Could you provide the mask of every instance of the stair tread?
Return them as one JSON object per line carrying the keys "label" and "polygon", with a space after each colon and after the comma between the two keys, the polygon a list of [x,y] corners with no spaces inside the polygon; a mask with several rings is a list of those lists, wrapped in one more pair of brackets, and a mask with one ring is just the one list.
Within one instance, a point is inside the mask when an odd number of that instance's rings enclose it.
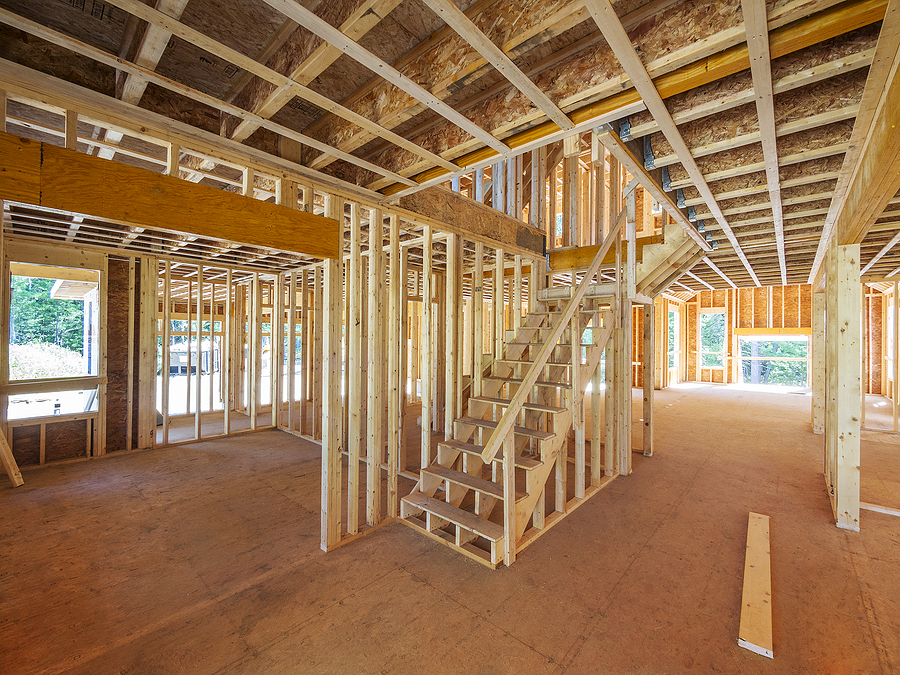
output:
{"label": "stair tread", "polygon": [[[443,445],[459,451],[474,454],[481,455],[485,447],[479,445],[453,439],[438,442],[439,446]],[[515,463],[517,467],[527,470],[531,470],[539,467],[543,464],[538,460],[516,454]],[[502,462],[502,455],[498,453],[494,461]]]}
{"label": "stair tread", "polygon": [[[498,362],[512,363],[525,364],[533,364],[534,362],[529,360],[519,359],[510,359],[502,358],[495,361]],[[571,362],[562,363],[558,362],[552,362],[548,361],[545,365],[550,366],[567,367],[571,367]]]}
{"label": "stair tread", "polygon": [[499,499],[503,499],[503,489],[501,485],[477,476],[458,471],[435,463],[424,469],[422,469],[422,473],[427,473],[479,492],[490,495]]}
{"label": "stair tread", "polygon": [[413,507],[427,511],[441,518],[470,531],[491,541],[496,542],[502,539],[504,535],[504,530],[503,526],[484,519],[470,512],[458,508],[447,503],[418,492],[403,497],[403,501]]}
{"label": "stair tread", "polygon": [[[554,432],[549,432],[531,429],[519,426],[514,426],[513,429],[517,434],[530,436],[544,440],[555,437]],[[462,417],[456,421],[466,424],[491,428],[496,428],[500,422],[472,417]]]}
{"label": "stair tread", "polygon": [[[527,409],[555,413],[561,413],[565,412],[566,408],[527,402],[522,407]],[[511,401],[508,399],[483,396],[470,397],[469,401],[479,401],[488,403],[508,405]]]}
{"label": "stair tread", "polygon": [[[565,389],[571,389],[571,384],[567,383],[541,381],[537,381],[535,386],[544,386],[557,387]],[[520,383],[524,381],[519,378],[503,377],[493,375],[483,378],[485,380],[493,380],[511,383]]]}

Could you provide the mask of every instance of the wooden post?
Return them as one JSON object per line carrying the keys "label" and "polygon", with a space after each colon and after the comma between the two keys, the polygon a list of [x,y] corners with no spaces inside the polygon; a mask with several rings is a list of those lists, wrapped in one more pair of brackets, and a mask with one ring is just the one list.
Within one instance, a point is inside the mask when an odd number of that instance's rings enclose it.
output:
{"label": "wooden post", "polygon": [[384,365],[383,312],[383,291],[385,279],[383,260],[383,217],[380,209],[371,209],[369,217],[369,258],[368,317],[367,374],[368,378],[367,399],[367,523],[373,527],[382,519],[381,502],[381,470],[384,446],[383,412]]}
{"label": "wooden post", "polygon": [[522,255],[515,255],[515,262],[514,277],[512,305],[513,313],[513,320],[511,328],[517,334],[521,324],[522,304]]}
{"label": "wooden post", "polygon": [[503,482],[504,504],[504,562],[507,567],[514,563],[516,556],[516,539],[517,529],[516,525],[515,484],[515,447],[514,434],[511,430],[503,440]]}
{"label": "wooden post", "polygon": [[[171,261],[165,261],[164,278],[163,301],[162,362],[161,372],[162,396],[162,409],[163,425],[162,444],[167,445],[169,441],[170,373],[171,325]],[[134,329],[133,314],[129,321],[129,335],[133,335]],[[132,359],[133,343],[130,339],[129,354]],[[129,404],[129,414],[131,411],[131,404]],[[126,448],[131,449],[130,442]],[[134,368],[130,365],[129,372]],[[134,258],[130,263],[134,265]]]}
{"label": "wooden post", "polygon": [[140,449],[152,448],[155,444],[156,410],[155,384],[156,380],[157,347],[158,295],[157,291],[158,277],[158,265],[156,257],[142,257],[140,271],[140,288],[141,296],[139,322],[139,340],[138,443]]}
{"label": "wooden post", "polygon": [[76,111],[70,110],[65,110],[65,148],[73,151],[77,150],[77,130],[78,116]]}
{"label": "wooden post", "polygon": [[307,416],[308,412],[308,403],[310,395],[310,379],[309,375],[310,365],[310,351],[312,339],[312,332],[310,328],[310,308],[307,270],[300,270],[300,297],[301,307],[300,311],[301,323],[301,335],[300,370],[301,376],[299,413],[300,419],[297,429],[302,435],[308,428]]}
{"label": "wooden post", "polygon": [[248,321],[250,330],[250,334],[248,346],[249,374],[248,380],[250,389],[248,393],[250,428],[255,430],[258,425],[258,419],[260,404],[262,349],[261,350],[262,335],[262,290],[259,273],[254,271],[250,289],[250,303]]}
{"label": "wooden post", "polygon": [[350,201],[350,266],[349,275],[346,285],[346,293],[349,297],[347,358],[348,362],[348,406],[349,412],[347,445],[348,457],[348,499],[347,530],[348,534],[357,534],[359,521],[358,513],[359,491],[359,466],[361,442],[362,383],[360,295],[361,289],[360,269],[361,225],[359,204]]}
{"label": "wooden post", "polygon": [[[591,397],[591,486],[598,486],[603,475],[602,467],[601,448],[602,429],[601,420],[601,396],[600,392],[601,376],[601,366],[599,361],[592,375],[591,386],[592,390]],[[600,314],[595,308],[592,333],[594,348],[597,349],[600,327]]]}
{"label": "wooden post", "polygon": [[459,299],[461,295],[458,291],[459,263],[459,238],[457,234],[450,234],[446,241],[446,267],[445,310],[446,334],[451,337],[445,341],[444,379],[445,389],[444,414],[444,433],[447,440],[452,438],[455,415],[456,389],[458,385],[456,368],[458,352],[460,348],[455,337],[458,332]]}
{"label": "wooden post", "polygon": [[472,396],[482,396],[484,339],[483,332],[483,280],[484,246],[482,242],[475,242],[475,265],[472,292],[473,308],[473,335],[474,355]]}
{"label": "wooden post", "polygon": [[323,325],[324,320],[323,295],[323,268],[320,263],[314,269],[313,330],[314,349],[311,358],[312,434],[313,439],[321,439],[323,415],[322,407],[323,403],[322,395],[323,341],[323,329],[328,328]]}
{"label": "wooden post", "polygon": [[202,403],[202,336],[202,327],[204,311],[203,294],[204,277],[203,266],[198,264],[197,269],[196,299],[197,305],[197,313],[195,337],[197,342],[196,348],[195,381],[194,401],[195,407],[194,423],[195,439],[200,440],[202,436],[201,409]]}
{"label": "wooden post", "polygon": [[831,244],[827,281],[826,315],[827,319],[826,338],[828,343],[826,367],[829,375],[829,387],[827,397],[828,413],[826,417],[826,463],[833,508],[838,528],[859,531],[860,405],[861,401],[859,325],[860,318],[859,273],[859,244],[843,246]]}
{"label": "wooden post", "polygon": [[421,432],[422,436],[421,453],[421,468],[425,468],[431,464],[431,444],[432,364],[433,358],[432,327],[432,227],[426,225],[423,229],[423,241],[422,245],[423,261],[422,288],[422,316],[420,332],[421,336],[421,366],[420,370],[421,386]]}
{"label": "wooden post", "polygon": [[407,467],[407,448],[405,430],[408,398],[407,389],[409,377],[409,344],[410,324],[408,294],[408,247],[401,247],[399,254],[399,305],[400,309],[399,326],[400,355],[399,360],[399,412],[400,416],[399,425],[399,450],[398,471],[405,471]]}
{"label": "wooden post", "polygon": [[295,408],[296,396],[296,334],[297,312],[296,300],[297,290],[296,278],[297,274],[296,270],[290,273],[288,313],[289,322],[288,327],[288,357],[289,361],[288,374],[288,388],[287,397],[288,401],[287,422],[287,428],[294,432],[296,412]]}
{"label": "wooden post", "polygon": [[285,330],[285,273],[276,274],[273,284],[273,290],[271,322],[270,349],[271,358],[270,371],[271,399],[271,422],[274,427],[280,427],[283,407],[284,344]]}
{"label": "wooden post", "polygon": [[[390,215],[389,252],[390,273],[389,326],[387,341],[388,351],[388,454],[387,462],[388,480],[387,508],[389,517],[397,517],[399,510],[398,484],[400,449],[402,429],[401,372],[401,345],[403,338],[401,327],[401,287],[403,283],[400,261],[399,218],[395,215]],[[459,189],[457,180],[457,193]]]}
{"label": "wooden post", "polygon": [[[129,264],[127,330],[127,372],[126,395],[126,431],[125,450],[131,450],[133,441],[133,424],[134,378],[134,329],[136,281],[135,277],[136,267],[134,257],[129,257]],[[163,400],[167,400],[167,388],[169,353],[166,338],[169,332],[166,323],[166,315],[164,309],[162,340],[161,379],[163,390]],[[168,273],[164,285],[164,302],[167,301],[168,291]],[[166,260],[166,270],[168,271],[169,264]]]}
{"label": "wooden post", "polygon": [[493,304],[494,352],[494,359],[500,359],[503,355],[503,348],[505,333],[504,316],[503,312],[504,306],[504,264],[505,258],[503,249],[497,248],[495,255],[495,265],[493,275],[493,286],[492,290]]}
{"label": "wooden post", "polygon": [[484,203],[484,170],[480,168],[475,171],[474,182],[475,183],[474,196],[475,201],[482,204]]}
{"label": "wooden post", "polygon": [[[585,491],[585,441],[584,418],[584,401],[582,397],[584,386],[581,380],[582,347],[581,347],[583,328],[581,315],[576,313],[571,322],[572,341],[571,360],[572,367],[571,380],[572,388],[570,392],[572,400],[572,416],[575,439],[575,496],[580,499],[584,497]],[[568,446],[565,442],[563,447]]]}
{"label": "wooden post", "polygon": [[232,299],[234,293],[232,271],[229,267],[226,272],[226,295],[224,333],[223,339],[226,356],[223,363],[224,371],[223,375],[224,389],[223,396],[224,422],[224,434],[229,435],[231,431],[231,412],[234,405],[234,399],[232,382],[234,363],[234,344],[235,339],[234,322],[234,303]]}
{"label": "wooden post", "polygon": [[818,434],[824,433],[825,427],[825,407],[826,385],[825,352],[825,293],[813,293],[812,302],[812,357],[811,361],[812,373],[812,408],[811,412],[813,433]]}
{"label": "wooden post", "polygon": [[648,457],[653,455],[653,405],[656,350],[655,341],[655,305],[643,305],[643,363],[642,367],[643,385],[643,454]]}

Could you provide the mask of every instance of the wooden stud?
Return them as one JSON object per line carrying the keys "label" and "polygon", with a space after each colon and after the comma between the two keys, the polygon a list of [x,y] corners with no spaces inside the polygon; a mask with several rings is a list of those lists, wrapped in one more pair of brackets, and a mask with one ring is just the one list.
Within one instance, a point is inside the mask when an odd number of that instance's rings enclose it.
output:
{"label": "wooden stud", "polygon": [[512,430],[503,438],[503,482],[504,504],[504,562],[507,567],[514,563],[516,556],[516,509],[515,498],[516,494],[515,487],[515,447],[514,434]]}
{"label": "wooden stud", "polygon": [[141,294],[139,319],[138,408],[138,448],[143,449],[151,448],[155,445],[156,415],[156,403],[155,390],[157,363],[157,334],[156,327],[158,319],[158,265],[156,257],[142,257],[140,271],[140,288]]}
{"label": "wooden stud", "polygon": [[383,304],[384,275],[383,254],[383,217],[380,209],[371,209],[369,213],[368,299],[367,390],[367,523],[371,526],[378,524],[382,518],[381,491],[381,469],[384,451],[383,405],[384,371]]}
{"label": "wooden stud", "polygon": [[[339,543],[341,536],[341,440],[340,436],[341,422],[341,324],[342,276],[340,263],[333,258],[322,262],[324,289],[318,284],[323,309],[321,324],[324,328],[320,342],[323,349],[319,358],[323,363],[321,384],[322,424],[321,540],[321,548],[326,551]],[[333,210],[335,199],[331,206]]]}
{"label": "wooden stud", "polygon": [[288,329],[288,383],[287,398],[288,404],[286,424],[290,431],[295,431],[296,409],[296,345],[297,305],[296,301],[297,289],[296,279],[298,271],[294,270],[289,276]]}
{"label": "wooden stud", "polygon": [[66,149],[75,151],[77,148],[77,132],[78,116],[76,111],[72,110],[65,110],[65,135],[64,140]]}
{"label": "wooden stud", "polygon": [[[162,414],[163,418],[162,441],[163,445],[169,445],[169,417],[171,373],[170,357],[171,345],[171,317],[172,313],[171,284],[171,261],[166,260],[164,264],[163,297],[162,364]],[[128,323],[133,333],[133,320]],[[133,351],[129,347],[129,352]],[[132,449],[129,444],[128,449]]]}
{"label": "wooden stud", "polygon": [[474,356],[473,384],[472,391],[474,396],[482,396],[483,368],[484,338],[483,331],[483,280],[484,246],[481,242],[475,242],[474,276],[472,289],[473,311],[473,334]]}
{"label": "wooden stud", "polygon": [[493,312],[494,347],[493,351],[495,360],[503,357],[503,345],[505,341],[504,308],[504,273],[505,257],[503,249],[498,248],[495,252],[495,264],[493,274],[492,300]]}
{"label": "wooden stud", "polygon": [[655,328],[656,320],[655,305],[643,305],[643,312],[643,431],[643,454],[648,457],[653,455],[653,410],[655,363],[657,357],[655,340],[656,334]]}
{"label": "wooden stud", "polygon": [[233,284],[232,271],[230,267],[226,271],[226,297],[224,331],[224,349],[226,354],[223,365],[223,413],[224,417],[223,426],[225,435],[231,435],[231,413],[234,403],[232,383],[232,377],[234,365],[234,354],[235,350],[234,343],[235,334],[234,327],[234,304],[232,299],[234,291]]}
{"label": "wooden stud", "polygon": [[312,438],[321,440],[323,418],[322,413],[322,374],[323,362],[322,358],[323,350],[323,330],[328,328],[324,326],[323,289],[323,266],[319,264],[314,267],[313,280],[313,318],[312,322],[313,334],[313,351],[310,358],[311,376],[312,422]]}
{"label": "wooden stud", "polygon": [[515,262],[512,304],[513,319],[511,329],[517,333],[521,324],[522,316],[522,255],[515,255]]}
{"label": "wooden stud", "polygon": [[249,388],[250,428],[255,430],[258,426],[258,420],[261,404],[261,375],[262,343],[262,287],[259,272],[254,272],[250,289],[250,303],[248,320],[250,331],[249,345],[247,350],[249,362]]}
{"label": "wooden stud", "polygon": [[451,233],[446,240],[446,265],[445,312],[446,332],[451,338],[445,341],[444,376],[445,393],[444,418],[444,431],[446,440],[451,439],[453,434],[453,423],[455,418],[456,388],[459,383],[459,375],[456,371],[457,359],[460,348],[455,337],[458,332],[459,301],[461,294],[458,290],[459,274],[459,236]]}
{"label": "wooden stud", "polygon": [[361,442],[362,380],[361,353],[361,328],[360,305],[361,300],[360,257],[360,244],[361,225],[359,205],[351,201],[350,216],[350,266],[349,275],[346,285],[346,292],[349,298],[347,359],[348,363],[348,404],[349,412],[347,445],[348,457],[348,498],[347,531],[350,536],[358,531],[359,520],[358,513],[359,491],[359,466]]}
{"label": "wooden stud", "polygon": [[202,327],[204,312],[203,292],[204,280],[203,265],[198,265],[197,270],[196,299],[197,305],[195,338],[197,342],[196,349],[195,382],[196,382],[194,402],[195,406],[194,423],[195,439],[200,440],[202,436],[201,412],[202,406],[202,369],[203,365],[202,350]]}
{"label": "wooden stud", "polygon": [[[126,431],[125,450],[132,450],[133,432],[134,368],[134,329],[135,307],[135,259],[130,256],[129,261],[127,327],[127,364],[126,401]],[[163,339],[162,352],[162,366],[161,371],[163,378],[163,385],[165,388],[165,378],[167,377],[168,351]]]}
{"label": "wooden stud", "polygon": [[432,316],[433,312],[432,303],[432,228],[426,225],[423,229],[423,240],[422,249],[423,255],[421,321],[420,333],[421,349],[421,366],[420,370],[421,386],[421,469],[429,466],[431,462],[431,435],[432,415],[431,411],[432,395],[432,380],[431,376],[433,359],[432,328]]}
{"label": "wooden stud", "polygon": [[389,250],[389,278],[390,282],[389,295],[389,323],[387,340],[388,354],[388,455],[387,459],[388,487],[387,502],[388,516],[394,518],[399,514],[398,480],[402,426],[401,367],[401,345],[403,338],[401,323],[401,288],[406,280],[401,276],[399,226],[399,218],[395,215],[390,215]]}
{"label": "wooden stud", "polygon": [[298,430],[302,435],[309,427],[307,419],[308,413],[308,404],[310,397],[310,354],[312,339],[312,332],[310,326],[311,316],[307,269],[300,270],[301,277],[300,281],[301,323],[301,352],[300,356],[301,362],[300,367],[301,377],[299,413],[300,417]]}

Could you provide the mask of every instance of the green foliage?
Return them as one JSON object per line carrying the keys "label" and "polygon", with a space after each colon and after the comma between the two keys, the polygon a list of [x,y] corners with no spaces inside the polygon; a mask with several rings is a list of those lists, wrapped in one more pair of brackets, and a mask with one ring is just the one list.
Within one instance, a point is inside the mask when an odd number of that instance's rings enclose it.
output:
{"label": "green foliage", "polygon": [[50,299],[50,292],[55,280],[17,276],[13,276],[11,284],[11,310],[10,343],[21,345],[40,344],[55,345],[71,352],[81,353],[83,347],[84,313],[84,302],[76,300]]}
{"label": "green foliage", "polygon": [[10,344],[9,352],[10,379],[14,380],[65,377],[77,377],[83,375],[83,362],[81,354],[52,344],[35,343],[33,344]]}
{"label": "green foliage", "polygon": [[757,384],[770,384],[802,387],[807,385],[807,361],[785,361],[765,358],[772,357],[808,358],[808,344],[805,339],[797,340],[782,339],[778,340],[758,340],[742,338],[740,342],[742,376],[743,382]]}
{"label": "green foliage", "polygon": [[700,337],[701,367],[720,367],[724,366],[725,338],[725,313],[704,313],[700,315]]}

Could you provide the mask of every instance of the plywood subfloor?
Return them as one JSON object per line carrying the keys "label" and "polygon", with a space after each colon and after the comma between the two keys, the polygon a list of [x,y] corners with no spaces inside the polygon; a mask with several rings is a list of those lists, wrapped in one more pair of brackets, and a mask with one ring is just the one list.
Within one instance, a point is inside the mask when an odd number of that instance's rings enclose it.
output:
{"label": "plywood subfloor", "polygon": [[[342,673],[818,673],[887,673],[900,671],[900,523],[897,518],[864,511],[859,535],[834,528],[822,476],[821,438],[809,433],[809,397],[741,392],[718,386],[657,391],[657,451],[653,459],[635,455],[635,473],[618,479],[530,547],[511,568],[493,572],[394,523],[326,555],[319,551],[319,463],[315,444],[274,431],[25,472],[25,488],[0,488],[0,644],[4,673]],[[771,516],[774,662],[737,647],[747,514],[751,510]]]}

